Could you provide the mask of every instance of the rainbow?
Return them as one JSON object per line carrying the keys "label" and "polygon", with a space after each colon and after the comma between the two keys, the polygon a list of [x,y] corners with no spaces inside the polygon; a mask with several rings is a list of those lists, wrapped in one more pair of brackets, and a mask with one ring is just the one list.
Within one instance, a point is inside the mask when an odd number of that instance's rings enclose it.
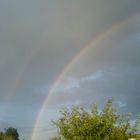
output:
{"label": "rainbow", "polygon": [[58,76],[54,82],[54,83],[47,96],[43,102],[41,109],[40,109],[35,121],[34,125],[30,139],[31,140],[36,140],[37,132],[38,132],[38,128],[41,118],[41,114],[43,113],[43,109],[49,104],[49,99],[50,101],[51,96],[54,92],[56,88],[67,73],[72,67],[77,61],[78,63],[78,61],[90,48],[95,46],[100,42],[106,37],[110,35],[118,29],[119,29],[125,25],[128,21],[130,21],[131,18],[136,16],[137,14],[133,15],[132,15],[127,18],[120,21],[114,24],[108,29],[105,31],[101,33],[95,37],[77,53],[69,62],[64,68]]}

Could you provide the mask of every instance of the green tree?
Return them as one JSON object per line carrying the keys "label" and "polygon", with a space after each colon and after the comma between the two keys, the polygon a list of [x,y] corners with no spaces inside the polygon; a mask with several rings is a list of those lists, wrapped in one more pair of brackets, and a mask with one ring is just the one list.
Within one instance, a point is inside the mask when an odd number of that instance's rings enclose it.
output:
{"label": "green tree", "polygon": [[[5,135],[9,137],[10,137],[14,140],[19,140],[19,135],[17,129],[16,129],[12,127],[7,128],[9,129],[5,129]],[[10,138],[8,139],[12,140]]]}
{"label": "green tree", "polygon": [[62,109],[61,111],[61,115],[59,119],[55,121],[53,121],[53,123],[58,129],[58,137],[56,136],[49,139],[51,140],[127,140],[131,137],[135,137],[135,134],[137,130],[139,122],[140,122],[140,118],[138,117],[134,124],[135,125],[131,125],[130,120],[131,113],[129,113],[125,116],[116,111],[112,104],[112,99],[109,99],[106,103],[104,107],[101,112],[98,112],[98,110],[95,104],[88,111],[83,108],[72,107],[70,110],[66,109]]}
{"label": "green tree", "polygon": [[14,127],[10,127],[6,129],[5,130],[4,132],[0,132],[0,140],[19,140],[19,135],[17,129],[13,128]]}

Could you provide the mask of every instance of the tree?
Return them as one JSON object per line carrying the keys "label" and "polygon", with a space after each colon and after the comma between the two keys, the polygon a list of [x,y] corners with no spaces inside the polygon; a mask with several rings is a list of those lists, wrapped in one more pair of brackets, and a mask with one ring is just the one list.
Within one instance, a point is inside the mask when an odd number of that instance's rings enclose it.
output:
{"label": "tree", "polygon": [[17,129],[13,128],[14,127],[10,127],[6,129],[5,130],[4,132],[0,132],[0,140],[19,140],[19,135]]}
{"label": "tree", "polygon": [[83,108],[73,107],[70,109],[63,109],[60,111],[61,115],[59,119],[55,121],[53,121],[53,123],[58,129],[58,137],[53,137],[49,140],[127,140],[131,137],[135,137],[135,133],[137,130],[140,120],[139,116],[133,125],[131,125],[130,120],[131,113],[129,113],[125,116],[116,111],[112,104],[112,99],[109,99],[106,103],[104,107],[101,112],[98,112],[98,110],[95,104],[91,107],[88,111]]}
{"label": "tree", "polygon": [[12,127],[7,128],[9,129],[5,129],[5,135],[13,138],[13,140],[19,140],[19,135],[17,129],[16,129]]}

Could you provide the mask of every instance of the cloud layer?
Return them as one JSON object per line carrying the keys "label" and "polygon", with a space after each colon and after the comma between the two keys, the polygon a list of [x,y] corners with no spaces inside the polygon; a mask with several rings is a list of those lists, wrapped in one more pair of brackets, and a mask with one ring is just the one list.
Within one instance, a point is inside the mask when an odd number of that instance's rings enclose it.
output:
{"label": "cloud layer", "polygon": [[[0,122],[7,127],[6,120],[10,120],[10,125],[16,126],[18,128],[27,136],[31,135],[31,129],[44,100],[47,96],[49,91],[58,77],[67,65],[80,50],[89,42],[98,35],[110,28],[113,25],[125,19],[130,18],[129,22],[119,29],[103,39],[97,46],[91,48],[85,52],[71,68],[59,84],[55,91],[51,96],[48,107],[44,108],[43,123],[45,116],[48,122],[52,116],[57,116],[56,110],[61,106],[71,106],[72,104],[81,105],[86,105],[95,101],[100,105],[104,104],[104,100],[111,96],[115,98],[115,102],[120,109],[126,113],[129,109],[136,115],[139,111],[137,107],[140,99],[139,92],[140,67],[139,63],[140,41],[140,18],[138,13],[140,12],[140,1],[136,0],[119,0],[115,1],[109,0],[104,1],[98,0],[73,0],[69,1],[65,0],[58,0],[54,1],[48,0],[39,0],[41,1],[27,0],[22,1],[16,0],[7,0],[3,1],[0,1]],[[42,140],[44,135],[41,129]],[[28,129],[24,127],[28,125]]]}

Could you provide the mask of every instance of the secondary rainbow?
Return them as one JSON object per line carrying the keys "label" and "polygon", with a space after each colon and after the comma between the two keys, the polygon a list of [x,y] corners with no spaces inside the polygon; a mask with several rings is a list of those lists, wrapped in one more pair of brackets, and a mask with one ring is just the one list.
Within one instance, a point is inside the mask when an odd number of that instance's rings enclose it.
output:
{"label": "secondary rainbow", "polygon": [[60,74],[56,79],[54,82],[54,83],[48,94],[43,103],[41,108],[35,121],[34,128],[33,126],[32,134],[30,140],[36,140],[37,133],[39,124],[40,123],[41,115],[43,111],[44,107],[45,109],[49,103],[49,101],[51,97],[51,96],[55,90],[56,88],[59,84],[66,74],[72,67],[81,57],[82,56],[87,52],[90,48],[95,46],[106,37],[116,30],[121,28],[124,25],[132,18],[138,15],[136,14],[134,15],[132,15],[127,18],[120,21],[114,24],[107,30],[101,33],[95,37],[94,37],[92,41],[91,41],[76,54],[64,68]]}

